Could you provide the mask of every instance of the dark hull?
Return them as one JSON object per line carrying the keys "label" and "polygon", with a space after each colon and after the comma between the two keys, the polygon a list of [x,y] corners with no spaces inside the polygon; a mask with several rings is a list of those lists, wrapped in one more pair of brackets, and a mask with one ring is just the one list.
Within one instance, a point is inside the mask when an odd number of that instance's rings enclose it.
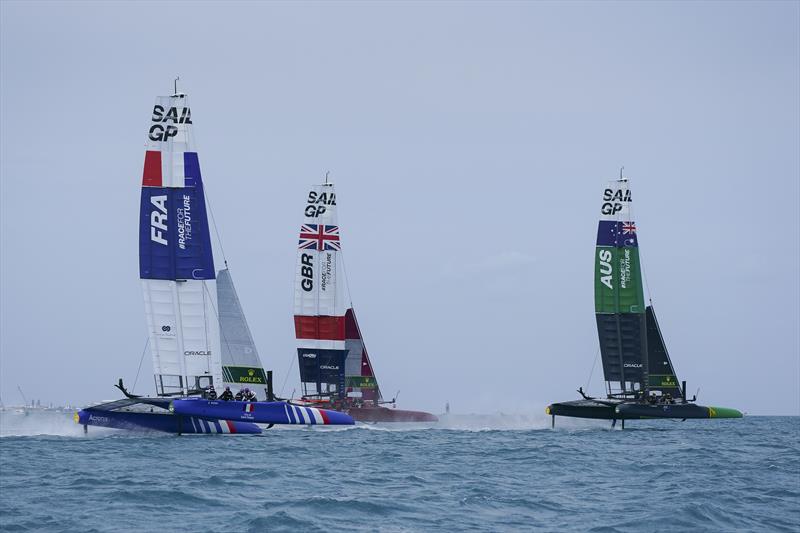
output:
{"label": "dark hull", "polygon": [[362,422],[437,422],[439,418],[432,414],[425,412],[392,409],[378,406],[379,407],[363,407],[351,408],[346,411],[354,420]]}
{"label": "dark hull", "polygon": [[619,404],[616,402],[606,404],[591,400],[576,400],[574,401],[562,402],[549,405],[546,409],[546,413],[553,416],[561,416],[582,418],[610,420],[623,419],[640,418],[637,416],[624,416],[616,413],[616,408]]}
{"label": "dark hull", "polygon": [[165,410],[170,401],[143,399],[142,401],[132,400],[122,400],[85,408],[75,413],[74,419],[76,423],[86,426],[94,426],[137,431],[154,431],[178,434],[260,434],[262,431],[260,427],[253,423],[223,420],[177,415]]}
{"label": "dark hull", "polygon": [[655,419],[661,418],[668,419],[742,418],[742,413],[734,409],[702,406],[691,403],[663,404],[656,404],[607,400],[577,400],[566,402],[554,403],[546,408],[546,413],[553,416],[562,416],[595,419],[616,420]]}

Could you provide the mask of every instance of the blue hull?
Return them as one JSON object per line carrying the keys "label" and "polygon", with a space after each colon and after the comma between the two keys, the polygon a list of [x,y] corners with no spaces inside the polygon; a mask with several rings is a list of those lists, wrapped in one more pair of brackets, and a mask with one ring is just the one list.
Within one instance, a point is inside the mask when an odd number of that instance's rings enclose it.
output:
{"label": "blue hull", "polygon": [[208,400],[196,398],[174,400],[170,408],[177,414],[188,416],[234,421],[273,424],[306,425],[351,425],[355,423],[352,417],[344,413],[330,410],[295,405],[284,402],[251,402]]}
{"label": "blue hull", "polygon": [[[86,426],[93,426],[140,431],[156,431],[177,434],[260,434],[262,431],[260,427],[252,423],[186,416],[172,413],[167,410],[169,401],[159,400],[149,402],[145,399],[144,403],[133,400],[122,400],[99,405],[80,410],[75,415],[76,423]],[[152,412],[146,411],[152,408]]]}

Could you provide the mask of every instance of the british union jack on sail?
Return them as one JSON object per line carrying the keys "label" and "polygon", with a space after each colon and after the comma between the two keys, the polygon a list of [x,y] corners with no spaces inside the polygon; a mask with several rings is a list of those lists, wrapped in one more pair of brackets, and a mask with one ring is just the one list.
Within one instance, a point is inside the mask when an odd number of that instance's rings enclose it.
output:
{"label": "british union jack on sail", "polygon": [[341,249],[339,234],[339,227],[335,225],[306,224],[301,226],[299,242],[299,249],[311,249],[319,251],[340,251]]}

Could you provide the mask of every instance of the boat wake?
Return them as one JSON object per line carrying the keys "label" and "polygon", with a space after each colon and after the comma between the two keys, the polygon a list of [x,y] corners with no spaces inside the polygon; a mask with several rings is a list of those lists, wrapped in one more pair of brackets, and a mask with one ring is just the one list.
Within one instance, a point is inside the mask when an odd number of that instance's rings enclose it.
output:
{"label": "boat wake", "polygon": [[[25,412],[9,411],[0,412],[0,437],[58,436],[79,437],[84,437],[83,427],[74,423],[73,419],[74,411],[45,411],[29,410]],[[93,428],[92,435],[97,436],[103,434],[114,433],[110,430],[98,431]]]}
{"label": "boat wake", "polygon": [[[357,422],[355,426],[344,426],[320,428],[314,429],[325,431],[363,431],[406,432],[432,430],[479,432],[502,431],[517,431],[550,430],[550,417],[544,414],[540,415],[528,413],[512,413],[499,412],[488,414],[438,414],[439,422],[399,423],[383,422],[373,423]],[[578,419],[559,421],[558,429],[571,430],[594,429],[610,429],[605,421]]]}

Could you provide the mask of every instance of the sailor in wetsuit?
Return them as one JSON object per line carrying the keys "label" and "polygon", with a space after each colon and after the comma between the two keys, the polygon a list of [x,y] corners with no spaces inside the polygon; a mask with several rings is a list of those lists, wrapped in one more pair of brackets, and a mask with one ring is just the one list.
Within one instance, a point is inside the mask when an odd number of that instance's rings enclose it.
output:
{"label": "sailor in wetsuit", "polygon": [[208,400],[216,400],[217,398],[217,394],[214,388],[213,384],[212,384],[205,390],[205,395]]}
{"label": "sailor in wetsuit", "polygon": [[225,401],[233,400],[234,399],[234,395],[231,391],[229,386],[226,386],[224,391],[223,392],[219,397],[220,400]]}
{"label": "sailor in wetsuit", "polygon": [[237,401],[243,401],[244,397],[244,391],[245,390],[241,389],[235,394],[235,398],[233,398]]}
{"label": "sailor in wetsuit", "polygon": [[244,399],[244,401],[252,402],[256,402],[258,401],[256,396],[255,393],[248,388],[245,388]]}

